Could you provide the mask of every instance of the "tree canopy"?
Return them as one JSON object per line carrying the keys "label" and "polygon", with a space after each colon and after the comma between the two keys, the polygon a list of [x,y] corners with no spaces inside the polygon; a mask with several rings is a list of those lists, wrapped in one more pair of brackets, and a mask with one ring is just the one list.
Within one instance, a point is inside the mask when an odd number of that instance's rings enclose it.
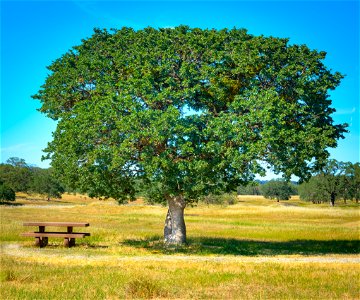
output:
{"label": "tree canopy", "polygon": [[349,200],[355,199],[358,203],[360,199],[360,163],[358,162],[354,164],[348,163],[344,166],[346,166],[345,171],[343,176],[344,184],[343,198],[346,199],[351,199]]}
{"label": "tree canopy", "polygon": [[278,203],[281,200],[288,200],[292,197],[290,196],[297,193],[294,186],[293,187],[290,183],[280,179],[281,180],[277,179],[278,180],[271,180],[263,185],[261,186],[261,190],[264,197],[267,198],[272,199],[276,199]]}
{"label": "tree canopy", "polygon": [[0,181],[4,182],[8,186],[15,192],[25,192],[29,191],[32,179],[32,170],[30,166],[24,161],[26,160],[16,157],[10,157],[6,162],[6,164],[0,164]]}
{"label": "tree canopy", "polygon": [[0,202],[5,201],[15,201],[15,194],[14,190],[5,184],[0,179]]}
{"label": "tree canopy", "polygon": [[320,202],[330,201],[330,205],[334,206],[336,199],[340,198],[359,201],[360,195],[360,164],[358,163],[353,164],[349,162],[343,162],[332,159],[330,159],[320,171],[315,174],[308,182],[304,182],[299,188],[300,198],[307,201]]}
{"label": "tree canopy", "polygon": [[135,196],[135,180],[141,179],[145,187],[160,201],[168,201],[171,213],[175,206],[184,208],[186,204],[210,193],[233,190],[239,185],[254,179],[255,174],[265,174],[264,165],[271,166],[276,173],[282,172],[287,178],[294,174],[302,178],[308,178],[312,171],[319,168],[328,156],[327,148],[336,146],[345,131],[345,125],[334,124],[328,91],[337,88],[343,75],[328,69],[323,63],[326,53],[310,49],[305,45],[290,45],[288,39],[249,35],[245,29],[203,29],[180,26],[175,28],[158,29],[148,28],[136,31],[130,28],[110,31],[95,29],[94,34],[53,62],[48,68],[50,72],[44,84],[34,98],[41,101],[40,111],[59,122],[53,138],[46,150],[47,156],[57,173],[65,182],[93,195],[112,197],[121,201]]}
{"label": "tree canopy", "polygon": [[53,175],[53,169],[49,169],[33,168],[33,179],[31,183],[30,188],[31,192],[38,193],[46,196],[49,201],[51,197],[57,198],[61,198],[65,190],[61,184]]}
{"label": "tree canopy", "polygon": [[24,159],[16,157],[11,157],[6,162],[6,164],[0,164],[0,175],[1,193],[12,200],[15,200],[15,192],[37,193],[45,195],[49,198],[52,197],[61,198],[61,194],[65,191],[58,179],[54,177],[52,169],[43,169],[33,166],[27,164]]}

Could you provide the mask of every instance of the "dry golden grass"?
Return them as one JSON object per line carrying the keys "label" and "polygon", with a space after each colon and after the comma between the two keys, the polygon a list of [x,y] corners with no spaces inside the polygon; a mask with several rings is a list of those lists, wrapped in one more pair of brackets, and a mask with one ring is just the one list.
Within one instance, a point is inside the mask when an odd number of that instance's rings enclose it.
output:
{"label": "dry golden grass", "polygon": [[[0,275],[2,299],[122,299],[126,298],[230,299],[359,299],[359,231],[360,227],[358,207],[341,206],[333,208],[327,206],[301,202],[296,198],[279,203],[258,197],[241,196],[237,204],[225,207],[202,204],[185,210],[189,244],[182,247],[166,247],[162,242],[162,227],[166,213],[166,207],[145,205],[141,199],[131,204],[118,206],[113,200],[102,201],[79,195],[64,195],[63,199],[47,200],[40,197],[19,194],[15,205],[1,205],[1,268]],[[35,248],[30,238],[21,237],[20,233],[30,228],[23,228],[22,222],[31,220],[48,221],[87,221],[92,225],[86,229],[92,236],[77,240],[77,246],[69,249],[63,247],[61,239],[50,239],[48,247],[41,249]]]}

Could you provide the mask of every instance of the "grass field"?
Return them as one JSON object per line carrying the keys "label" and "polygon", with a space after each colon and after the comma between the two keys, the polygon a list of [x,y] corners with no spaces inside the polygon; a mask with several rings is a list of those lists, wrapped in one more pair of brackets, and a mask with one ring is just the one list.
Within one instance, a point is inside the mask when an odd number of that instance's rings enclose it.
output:
{"label": "grass field", "polygon": [[[240,196],[237,204],[229,206],[209,206],[202,204],[186,209],[188,245],[180,247],[166,247],[161,240],[166,207],[144,205],[141,200],[121,207],[111,200],[101,201],[78,195],[64,195],[62,200],[46,201],[37,197],[19,194],[16,202],[11,205],[1,205],[1,271],[0,275],[2,299],[118,299],[131,298],[222,299],[360,299],[360,240],[359,236],[360,222],[359,207],[353,203],[339,203],[337,207],[300,202],[297,198],[279,203],[254,196]],[[87,230],[92,236],[77,240],[77,247],[63,248],[61,239],[49,239],[49,245],[43,249],[34,248],[32,238],[20,237],[20,233],[30,229],[22,227],[22,222],[31,220],[44,221],[85,221],[91,223]]]}

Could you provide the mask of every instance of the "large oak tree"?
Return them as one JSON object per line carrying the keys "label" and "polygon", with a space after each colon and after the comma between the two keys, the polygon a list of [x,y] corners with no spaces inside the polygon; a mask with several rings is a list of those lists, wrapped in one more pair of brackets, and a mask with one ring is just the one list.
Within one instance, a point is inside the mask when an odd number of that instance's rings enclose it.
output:
{"label": "large oak tree", "polygon": [[96,29],[93,35],[52,63],[48,68],[50,72],[45,83],[34,97],[42,102],[40,111],[59,122],[46,151],[52,165],[68,186],[73,186],[93,196],[113,197],[121,202],[135,195],[135,183],[142,181],[143,186],[155,200],[168,203],[169,208],[164,229],[165,240],[170,243],[182,243],[186,241],[186,229],[184,219],[185,205],[207,194],[230,190],[253,179],[256,174],[264,174],[264,166],[271,166],[274,171],[288,177],[294,174],[304,179],[315,169],[319,168],[328,156],[327,147],[336,147],[337,141],[345,131],[345,125],[335,125],[331,115],[334,111],[328,93],[340,83],[342,75],[327,69],[323,63],[326,53],[310,49],[304,45],[290,45],[288,39],[249,35],[245,29],[206,30],[182,26],[171,29],[146,28],[136,31],[130,28],[109,31]]}

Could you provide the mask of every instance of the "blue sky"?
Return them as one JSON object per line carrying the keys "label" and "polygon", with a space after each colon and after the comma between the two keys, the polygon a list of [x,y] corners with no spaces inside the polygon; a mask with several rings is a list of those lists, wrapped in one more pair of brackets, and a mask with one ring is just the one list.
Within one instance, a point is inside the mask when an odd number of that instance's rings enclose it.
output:
{"label": "blue sky", "polygon": [[171,27],[183,24],[193,27],[210,28],[247,28],[250,34],[291,38],[289,43],[305,44],[314,49],[323,50],[328,53],[325,63],[328,67],[347,75],[341,85],[331,93],[334,108],[338,111],[332,116],[337,123],[349,123],[349,132],[344,140],[340,140],[337,148],[329,150],[333,158],[343,161],[359,162],[359,1],[191,1],[133,1],[129,2],[121,1],[7,1],[1,0],[1,162],[5,162],[9,157],[15,156],[23,158],[29,163],[42,167],[49,167],[49,161],[41,162],[42,150],[52,138],[56,123],[38,112],[39,103],[29,97],[37,92],[44,81],[48,72],[46,67],[72,47],[81,43],[81,39],[91,36],[94,27],[105,28],[120,28],[124,26],[140,29],[148,26],[157,27]]}

